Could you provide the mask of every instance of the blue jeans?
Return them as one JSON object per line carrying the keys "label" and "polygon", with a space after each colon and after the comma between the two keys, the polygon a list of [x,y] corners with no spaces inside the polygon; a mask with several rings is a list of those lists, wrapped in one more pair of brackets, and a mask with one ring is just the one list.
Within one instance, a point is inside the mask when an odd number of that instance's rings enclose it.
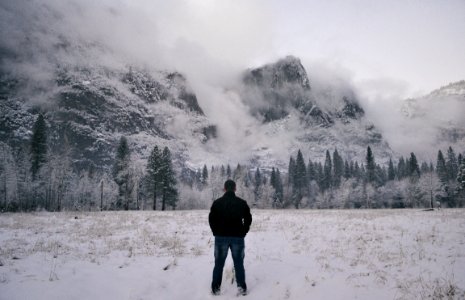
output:
{"label": "blue jeans", "polygon": [[238,237],[226,237],[216,236],[215,239],[215,249],[214,247],[215,265],[213,271],[212,290],[215,291],[220,289],[222,281],[223,270],[226,258],[227,258],[228,250],[231,249],[231,253],[234,265],[236,278],[237,286],[245,290],[247,289],[245,281],[245,271],[243,263],[245,254],[245,247],[244,238]]}

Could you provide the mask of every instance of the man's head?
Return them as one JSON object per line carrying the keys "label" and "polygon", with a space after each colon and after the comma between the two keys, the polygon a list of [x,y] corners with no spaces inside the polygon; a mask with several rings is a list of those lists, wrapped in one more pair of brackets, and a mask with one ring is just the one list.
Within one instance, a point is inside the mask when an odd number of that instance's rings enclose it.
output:
{"label": "man's head", "polygon": [[224,183],[224,190],[227,192],[231,191],[234,192],[236,191],[236,184],[233,180],[229,179]]}

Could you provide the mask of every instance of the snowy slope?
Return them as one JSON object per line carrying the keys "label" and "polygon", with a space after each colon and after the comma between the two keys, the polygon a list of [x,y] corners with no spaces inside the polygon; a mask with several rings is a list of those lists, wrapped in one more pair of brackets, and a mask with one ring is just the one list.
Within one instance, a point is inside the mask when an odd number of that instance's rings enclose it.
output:
{"label": "snowy slope", "polygon": [[[294,300],[315,299],[464,299],[465,295],[465,230],[465,210],[452,210],[426,211],[413,210],[384,210],[252,211],[254,220],[246,241],[245,269],[249,292],[248,299]],[[231,257],[227,258],[221,296],[212,296],[209,292],[213,261],[213,238],[207,222],[208,211],[184,211],[160,212],[148,211],[126,212],[5,214],[0,219],[0,300],[33,299],[110,299],[114,300],[141,299],[171,299],[175,300],[236,299],[236,288],[233,281]]]}

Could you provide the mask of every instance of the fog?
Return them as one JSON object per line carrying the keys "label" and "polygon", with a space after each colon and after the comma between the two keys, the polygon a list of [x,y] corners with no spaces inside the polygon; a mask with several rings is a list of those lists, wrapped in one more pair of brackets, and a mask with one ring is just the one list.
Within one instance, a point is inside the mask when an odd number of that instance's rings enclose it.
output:
{"label": "fog", "polygon": [[[244,104],[236,90],[244,70],[270,62],[289,54],[300,57],[310,79],[310,85],[316,94],[331,91],[334,100],[349,91],[361,103],[370,119],[379,127],[394,149],[403,153],[431,146],[437,133],[430,123],[439,122],[430,112],[425,119],[417,118],[410,133],[400,130],[407,125],[401,111],[402,101],[409,96],[420,96],[450,81],[465,78],[465,46],[460,8],[465,8],[463,2],[452,0],[449,7],[413,2],[405,7],[397,4],[383,14],[390,2],[386,1],[377,6],[361,1],[352,7],[337,1],[330,5],[320,4],[316,1],[297,1],[286,5],[277,1],[212,1],[161,1],[141,0],[136,2],[120,0],[18,0],[0,2],[0,49],[2,70],[29,79],[30,89],[34,90],[53,78],[57,65],[70,66],[97,66],[119,70],[130,65],[150,70],[175,70],[184,74],[197,96],[200,105],[210,120],[218,126],[219,138],[216,142],[219,150],[229,149],[228,153],[239,153],[232,160],[240,161],[242,152],[255,147],[272,147],[277,155],[286,155],[299,126],[291,119],[288,130],[269,139],[266,133],[273,130],[250,115],[250,106]],[[451,111],[460,112],[464,105],[454,104],[441,106],[441,123]],[[435,28],[428,36],[429,27],[422,28],[424,21],[416,21],[415,12],[422,16],[429,16]],[[378,57],[379,50],[373,41],[383,46],[397,44],[403,46],[390,53],[385,48]],[[32,101],[45,101],[47,92],[40,94]],[[450,114],[451,121],[458,122],[460,114]],[[438,67],[437,56],[444,55],[442,67]],[[454,50],[446,43],[451,41],[455,46]],[[335,103],[318,103],[323,107]],[[398,13],[399,23],[392,19]],[[431,72],[424,72],[429,63]],[[373,16],[359,15],[374,12]],[[450,29],[446,36],[439,34]],[[405,29],[406,36],[399,35]],[[408,61],[408,68],[402,67]]]}

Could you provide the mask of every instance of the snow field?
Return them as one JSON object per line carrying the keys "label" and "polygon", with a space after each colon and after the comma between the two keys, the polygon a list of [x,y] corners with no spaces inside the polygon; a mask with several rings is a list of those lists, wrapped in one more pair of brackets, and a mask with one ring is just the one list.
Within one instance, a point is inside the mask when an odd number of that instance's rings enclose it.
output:
{"label": "snow field", "polygon": [[[434,211],[406,210],[253,210],[253,222],[251,231],[246,238],[245,266],[250,299],[465,299],[465,209]],[[208,211],[194,211],[66,212],[60,213],[0,214],[0,299],[216,299],[236,299],[236,288],[233,280],[232,259],[228,257],[224,273],[221,296],[210,296],[210,283],[213,264],[213,238],[207,223]]]}

